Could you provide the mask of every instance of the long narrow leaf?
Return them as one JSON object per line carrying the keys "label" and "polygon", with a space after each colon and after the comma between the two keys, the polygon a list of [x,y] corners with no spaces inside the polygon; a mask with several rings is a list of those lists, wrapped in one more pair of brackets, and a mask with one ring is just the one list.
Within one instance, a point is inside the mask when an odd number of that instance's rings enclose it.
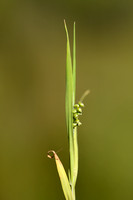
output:
{"label": "long narrow leaf", "polygon": [[[77,128],[76,126],[73,130],[73,135],[74,151],[74,172],[73,185],[75,188],[78,172],[78,145],[77,132]],[[76,35],[75,30],[75,23],[74,21],[73,36],[73,104],[75,104],[76,87],[76,38],[75,33]]]}
{"label": "long narrow leaf", "polygon": [[[55,151],[52,150],[48,152],[48,156],[49,158],[53,158],[54,156],[55,160],[57,169],[61,183],[65,198],[67,199],[65,200],[73,200],[72,194],[69,182],[64,168],[59,158],[55,152]],[[51,156],[50,153],[54,154]]]}
{"label": "long narrow leaf", "polygon": [[66,64],[66,116],[67,128],[69,140],[69,144],[70,158],[70,172],[71,182],[73,182],[74,172],[74,154],[73,137],[73,118],[72,114],[73,106],[73,84],[72,67],[71,54],[70,49],[70,45],[68,32],[67,27],[65,21],[64,21],[66,33],[67,39],[67,47]]}
{"label": "long narrow leaf", "polygon": [[74,22],[73,37],[73,104],[75,104],[75,100],[76,90],[76,43],[75,28],[75,22]]}

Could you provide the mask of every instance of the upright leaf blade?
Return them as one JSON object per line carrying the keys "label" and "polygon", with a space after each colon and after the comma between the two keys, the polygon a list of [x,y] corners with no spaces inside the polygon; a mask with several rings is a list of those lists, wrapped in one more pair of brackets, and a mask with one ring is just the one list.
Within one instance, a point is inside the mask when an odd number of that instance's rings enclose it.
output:
{"label": "upright leaf blade", "polygon": [[[76,127],[74,128],[73,129],[73,135],[74,151],[74,177],[73,185],[75,188],[78,172],[78,144],[77,131],[77,127]],[[75,23],[74,21],[73,34],[73,104],[75,104],[76,88],[76,38],[75,27]]]}
{"label": "upright leaf blade", "polygon": [[73,101],[72,97],[73,93],[73,83],[72,68],[71,54],[70,49],[70,45],[68,32],[65,20],[64,23],[66,32],[67,40],[67,45],[66,60],[66,116],[67,126],[68,128],[71,121],[72,123],[72,113]]}
{"label": "upright leaf blade", "polygon": [[75,27],[75,23],[74,21],[73,35],[73,104],[75,104],[76,89],[76,38]]}
{"label": "upright leaf blade", "polygon": [[73,118],[72,114],[73,106],[73,82],[72,67],[71,54],[70,49],[70,45],[68,32],[67,27],[65,21],[64,22],[66,32],[67,40],[67,47],[66,64],[66,116],[67,128],[69,140],[69,144],[70,160],[70,170],[71,184],[73,183],[74,171],[74,154],[73,137]]}

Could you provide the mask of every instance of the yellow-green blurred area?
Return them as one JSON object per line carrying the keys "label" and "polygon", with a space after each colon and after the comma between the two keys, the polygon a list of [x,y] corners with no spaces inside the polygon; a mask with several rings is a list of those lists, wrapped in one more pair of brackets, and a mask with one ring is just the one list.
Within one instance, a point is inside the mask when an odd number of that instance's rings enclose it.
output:
{"label": "yellow-green blurred area", "polygon": [[77,102],[87,88],[92,91],[84,101],[85,105],[81,119],[83,125],[78,128],[79,150],[79,174],[76,188],[78,200],[133,200],[133,2],[128,0],[119,1],[117,0],[107,1],[91,0],[63,1],[59,0],[55,1],[38,0],[30,1],[18,1],[8,0],[0,2],[0,200],[62,200],[64,198],[54,161],[47,158],[47,151],[52,149],[58,152],[67,172],[69,166],[67,134],[65,120],[65,80],[66,38],[63,21],[66,19],[72,46],[73,26],[73,22],[76,21],[77,57],[77,96]]}

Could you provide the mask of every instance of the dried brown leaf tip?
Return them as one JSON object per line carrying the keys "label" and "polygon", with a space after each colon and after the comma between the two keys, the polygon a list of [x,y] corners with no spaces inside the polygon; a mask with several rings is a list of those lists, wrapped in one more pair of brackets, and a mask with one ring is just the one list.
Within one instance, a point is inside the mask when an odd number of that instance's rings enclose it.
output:
{"label": "dried brown leaf tip", "polygon": [[52,150],[48,151],[47,156],[47,157],[51,159],[55,157],[55,151]]}

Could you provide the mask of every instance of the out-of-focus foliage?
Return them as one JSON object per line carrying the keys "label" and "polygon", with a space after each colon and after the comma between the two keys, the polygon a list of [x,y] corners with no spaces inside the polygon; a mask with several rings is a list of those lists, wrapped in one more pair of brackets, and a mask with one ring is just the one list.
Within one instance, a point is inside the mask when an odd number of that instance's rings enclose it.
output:
{"label": "out-of-focus foliage", "polygon": [[79,173],[77,185],[77,193],[78,199],[83,199],[83,193],[85,198],[95,200],[133,200],[133,194],[132,190],[133,180],[133,96],[132,92],[133,80],[133,11],[133,4],[130,0],[120,1],[62,1],[8,1],[0,1],[0,199],[5,200],[34,200],[53,199],[63,200],[63,195],[54,164],[49,163],[46,154],[49,149],[61,150],[58,154],[67,170],[68,166],[67,138],[65,122],[65,105],[64,101],[65,91],[65,59],[66,41],[63,20],[66,19],[70,33],[70,38],[72,38],[72,29],[73,21],[76,21],[77,45],[77,102],[85,90],[89,88],[91,92],[89,96],[85,101],[86,108],[82,120],[83,126],[80,127],[78,132],[79,142]]}

